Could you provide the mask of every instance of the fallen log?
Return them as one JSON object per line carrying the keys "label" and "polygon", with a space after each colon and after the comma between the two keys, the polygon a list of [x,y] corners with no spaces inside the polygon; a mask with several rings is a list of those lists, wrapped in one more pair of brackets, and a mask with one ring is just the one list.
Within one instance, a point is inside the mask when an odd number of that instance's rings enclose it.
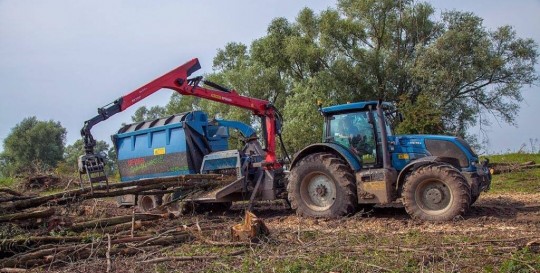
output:
{"label": "fallen log", "polygon": [[141,192],[152,190],[157,190],[165,188],[170,188],[174,187],[179,189],[200,188],[207,188],[223,184],[223,176],[210,174],[204,175],[195,174],[170,177],[146,179],[130,182],[110,184],[109,186],[103,185],[95,186],[92,194],[89,187],[82,189],[67,191],[29,199],[15,201],[10,204],[1,206],[2,211],[7,211],[20,210],[38,206],[49,202],[64,203],[73,200],[82,200],[94,198],[98,198],[120,196],[128,194],[135,194]]}
{"label": "fallen log", "polygon": [[13,239],[5,239],[0,241],[0,257],[13,257],[18,253],[22,253],[30,249],[37,250],[37,248],[50,244],[55,244],[78,243],[88,239],[87,237],[77,236],[58,237],[52,236],[30,236],[32,237]]}
{"label": "fallen log", "polygon": [[51,236],[32,236],[30,237],[14,239],[5,239],[0,241],[0,246],[9,245],[9,246],[16,245],[24,245],[29,246],[27,245],[48,244],[53,244],[73,242],[80,242],[88,238],[84,236],[67,236],[63,237]]}
{"label": "fallen log", "polygon": [[[128,215],[124,216],[121,216],[109,218],[101,219],[94,220],[80,223],[76,223],[69,228],[74,231],[79,232],[86,229],[90,229],[103,228],[117,225],[126,223],[130,223],[130,228],[133,217],[132,215]],[[144,221],[155,220],[166,217],[169,215],[153,214],[135,214],[135,221]]]}
{"label": "fallen log", "polygon": [[27,272],[27,269],[17,268],[1,268],[0,271],[0,273],[14,273]]}
{"label": "fallen log", "polygon": [[20,255],[15,258],[7,258],[0,261],[1,266],[6,267],[14,267],[21,266],[26,267],[35,265],[31,261],[41,260],[45,257],[57,253],[61,252],[66,251],[70,252],[75,250],[81,246],[77,245],[71,245],[69,246],[57,246],[52,248],[48,248],[35,251],[31,251],[31,252]]}
{"label": "fallen log", "polygon": [[142,263],[147,263],[145,264],[154,263],[159,263],[169,261],[185,261],[206,260],[213,260],[226,257],[234,257],[242,254],[246,252],[248,250],[240,250],[233,253],[227,255],[223,255],[217,256],[218,255],[196,256],[172,256],[162,257],[144,261],[139,262]]}
{"label": "fallen log", "polygon": [[7,188],[0,188],[0,193],[3,193],[8,195],[10,196],[0,198],[0,203],[5,202],[10,202],[20,200],[29,199],[35,197],[35,195],[24,195],[21,193],[11,189]]}
{"label": "fallen log", "polygon": [[23,196],[23,194],[8,188],[0,188],[0,192],[6,193],[14,196]]}
{"label": "fallen log", "polygon": [[149,221],[136,221],[133,223],[129,222],[103,228],[100,231],[103,233],[107,233],[116,234],[120,232],[126,231],[130,231],[133,227],[134,230],[138,230],[142,228],[143,227],[149,227],[154,226],[156,222],[151,220]]}
{"label": "fallen log", "polygon": [[21,220],[23,220],[41,218],[46,218],[51,216],[55,214],[55,209],[53,208],[49,208],[49,209],[37,211],[16,213],[5,215],[0,215],[0,223]]}
{"label": "fallen log", "polygon": [[162,257],[144,261],[140,262],[143,263],[159,263],[169,261],[185,261],[206,260],[213,260],[218,259],[223,257],[225,256],[210,255],[208,256],[176,256]]}
{"label": "fallen log", "polygon": [[[45,264],[52,264],[63,259],[69,258],[70,262],[91,257],[106,257],[106,253],[109,252],[109,255],[134,255],[140,252],[142,247],[133,248],[122,246],[128,243],[146,241],[152,238],[152,236],[142,236],[144,237],[126,238],[113,240],[109,241],[112,247],[108,247],[109,243],[103,241],[96,243],[77,244],[51,247],[34,251],[29,251],[13,257],[0,260],[0,267],[8,268],[19,267],[29,268]],[[189,241],[192,237],[187,234],[181,234],[183,235],[167,236],[144,243],[145,246],[162,246]]]}
{"label": "fallen log", "polygon": [[29,199],[36,197],[34,196],[12,196],[10,197],[0,198],[0,203],[10,202]]}
{"label": "fallen log", "polygon": [[540,164],[536,164],[533,160],[528,162],[520,163],[495,163],[491,164],[492,172],[492,174],[496,174],[507,173],[517,171],[523,171],[521,170],[540,168]]}

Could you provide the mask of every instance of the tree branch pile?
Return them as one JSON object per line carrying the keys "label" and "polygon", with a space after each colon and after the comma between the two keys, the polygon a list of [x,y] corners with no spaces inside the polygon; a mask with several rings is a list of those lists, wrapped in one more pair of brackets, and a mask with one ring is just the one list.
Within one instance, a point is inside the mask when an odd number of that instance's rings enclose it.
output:
{"label": "tree branch pile", "polygon": [[[211,190],[230,181],[220,175],[187,175],[183,176],[141,180],[134,182],[95,186],[92,193],[89,187],[41,196],[26,196],[21,193],[8,189],[0,188],[0,225],[19,226],[12,233],[0,231],[0,268],[2,272],[17,272],[22,268],[31,268],[46,265],[52,265],[66,261],[70,262],[92,258],[106,258],[109,262],[111,256],[122,255],[132,255],[169,245],[182,243],[194,239],[192,229],[199,233],[203,231],[198,223],[180,228],[175,228],[156,234],[152,231],[149,235],[146,230],[154,228],[165,219],[173,219],[179,215],[166,212],[150,213],[136,213],[126,209],[121,210],[125,215],[110,217],[99,216],[95,219],[88,219],[81,221],[81,215],[69,215],[69,209],[75,207],[80,207],[81,202],[85,200],[119,196],[130,194],[151,194],[180,191],[184,192],[197,192]],[[224,229],[222,225],[215,229]],[[23,232],[15,232],[26,228]]]}
{"label": "tree branch pile", "polygon": [[44,196],[33,197],[20,200],[12,200],[0,203],[0,208],[3,212],[7,212],[31,208],[50,203],[55,204],[62,204],[80,201],[88,199],[120,196],[128,194],[136,194],[156,190],[170,189],[171,190],[190,190],[201,189],[205,190],[213,188],[223,184],[224,182],[221,175],[187,175],[181,176],[147,179],[130,182],[95,186],[92,193],[89,187],[81,189],[61,192]]}
{"label": "tree branch pile", "polygon": [[[12,250],[12,255],[8,255],[6,249],[2,253],[4,258],[0,260],[0,268],[30,268],[43,265],[48,265],[68,261],[72,262],[74,261],[88,259],[92,257],[105,258],[107,253],[114,256],[119,255],[134,255],[156,247],[182,243],[192,240],[193,236],[187,231],[174,231],[164,235],[162,234],[151,236],[145,235],[130,237],[132,236],[120,236],[105,234],[95,238],[83,236],[59,237],[31,237],[24,241],[20,240],[6,240],[1,244],[2,248],[8,248]],[[112,238],[109,247],[108,236]],[[13,251],[23,249],[22,246],[25,246],[24,250],[18,251]]]}

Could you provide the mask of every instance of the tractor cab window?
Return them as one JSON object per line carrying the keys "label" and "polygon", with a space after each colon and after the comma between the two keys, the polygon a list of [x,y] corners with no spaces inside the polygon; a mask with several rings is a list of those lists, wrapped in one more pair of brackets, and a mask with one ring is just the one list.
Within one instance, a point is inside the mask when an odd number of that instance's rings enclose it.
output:
{"label": "tractor cab window", "polygon": [[376,162],[375,141],[373,126],[369,121],[368,112],[357,112],[355,113],[350,113],[335,115],[328,120],[330,121],[329,128],[330,132],[329,139],[334,142],[342,145],[350,149],[362,160],[364,164],[373,164]]}

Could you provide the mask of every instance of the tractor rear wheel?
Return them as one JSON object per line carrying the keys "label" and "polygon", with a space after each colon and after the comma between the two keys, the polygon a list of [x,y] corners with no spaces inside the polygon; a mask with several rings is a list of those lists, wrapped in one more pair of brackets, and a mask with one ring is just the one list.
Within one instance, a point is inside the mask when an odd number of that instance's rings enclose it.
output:
{"label": "tractor rear wheel", "polygon": [[307,156],[299,161],[299,162],[291,171],[287,187],[289,200],[292,208],[295,209],[297,214],[301,216],[332,218],[347,215],[354,214],[358,203],[356,187],[354,177],[351,170],[345,162],[341,159],[332,154],[326,153],[318,153]]}
{"label": "tractor rear wheel", "polygon": [[447,221],[464,214],[469,208],[471,201],[471,192],[465,177],[456,169],[450,165],[442,164],[431,164],[419,168],[412,173],[407,179],[404,185],[402,197],[405,208],[407,212],[412,218],[430,221]]}

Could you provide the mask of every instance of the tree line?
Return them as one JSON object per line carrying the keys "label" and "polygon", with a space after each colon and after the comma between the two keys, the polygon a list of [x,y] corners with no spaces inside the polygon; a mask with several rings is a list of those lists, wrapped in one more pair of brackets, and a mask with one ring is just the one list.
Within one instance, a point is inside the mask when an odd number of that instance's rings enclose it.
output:
{"label": "tree line", "polygon": [[[14,127],[4,141],[3,146],[3,151],[0,155],[0,177],[6,177],[29,173],[47,172],[55,168],[63,173],[75,173],[78,169],[77,165],[78,157],[84,154],[84,147],[82,139],[77,140],[72,144],[66,146],[66,135],[67,131],[59,122],[51,120],[47,121],[40,121],[35,116],[24,119]],[[115,150],[106,142],[101,140],[96,142],[95,151],[98,153],[105,153],[109,160],[109,169],[110,173],[114,172]]]}
{"label": "tree line", "polygon": [[[534,67],[537,63],[538,45],[531,39],[518,37],[512,26],[501,26],[493,30],[485,28],[481,18],[471,12],[447,11],[436,17],[436,11],[429,3],[406,0],[338,0],[335,7],[316,13],[308,8],[301,9],[294,21],[276,17],[268,26],[266,35],[255,40],[248,45],[231,41],[219,50],[213,60],[213,71],[205,75],[206,79],[235,89],[242,95],[270,100],[284,115],[284,130],[283,137],[286,147],[294,152],[311,143],[320,141],[323,121],[317,111],[316,101],[321,100],[325,106],[365,100],[384,100],[395,104],[404,117],[404,121],[392,125],[395,133],[448,134],[474,141],[474,137],[467,134],[468,129],[476,125],[489,125],[489,116],[513,125],[523,97],[521,91],[524,86],[536,84],[538,77]],[[44,163],[51,164],[64,160],[73,161],[75,151],[82,153],[82,141],[64,148],[65,132],[51,120],[27,132],[27,138],[17,134],[19,130],[26,132],[28,126],[37,122],[34,117],[19,123],[4,142],[4,152],[0,161],[4,167],[19,169],[27,165],[29,159],[45,157]],[[140,107],[131,118],[135,122],[200,109],[224,119],[237,120],[252,124],[257,123],[248,111],[192,97],[173,94],[167,106]],[[54,136],[43,140],[31,135],[44,130],[50,126]],[[22,141],[32,142],[46,141],[55,145],[43,145],[42,150]],[[103,152],[112,150],[102,141]]]}
{"label": "tree line", "polygon": [[[232,42],[219,49],[213,61],[213,72],[206,75],[207,79],[235,89],[243,95],[270,100],[284,115],[284,142],[294,151],[320,140],[323,120],[317,112],[316,101],[321,100],[325,106],[357,101],[382,99],[395,104],[405,118],[403,122],[393,125],[395,133],[434,134],[456,135],[474,143],[476,138],[468,134],[467,130],[476,125],[488,126],[493,119],[514,124],[522,99],[521,91],[524,86],[536,84],[538,77],[534,67],[537,62],[538,46],[532,39],[518,37],[512,26],[501,26],[492,30],[485,28],[481,18],[470,12],[453,11],[443,12],[439,18],[429,3],[404,0],[338,0],[336,7],[317,13],[308,8],[301,10],[293,22],[283,18],[276,18],[269,24],[266,35],[248,45]],[[226,119],[254,122],[248,112],[225,105],[175,94],[165,107],[139,108],[135,117],[141,119],[199,109]]]}

